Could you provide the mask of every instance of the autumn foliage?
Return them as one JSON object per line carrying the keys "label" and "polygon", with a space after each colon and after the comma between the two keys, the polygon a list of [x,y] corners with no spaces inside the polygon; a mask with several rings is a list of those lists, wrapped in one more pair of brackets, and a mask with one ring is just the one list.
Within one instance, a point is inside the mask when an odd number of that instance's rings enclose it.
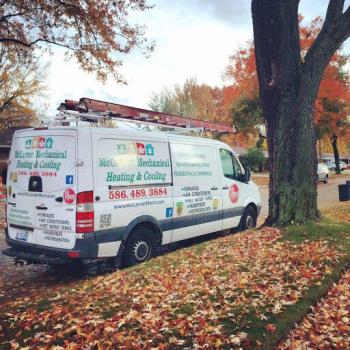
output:
{"label": "autumn foliage", "polygon": [[[350,82],[348,73],[345,67],[348,58],[340,53],[336,53],[332,58],[330,63],[326,69],[322,80],[320,86],[314,109],[314,117],[319,138],[330,136],[336,129],[340,136],[350,135],[350,128],[347,122],[347,118],[350,113]],[[249,43],[249,46],[234,53],[230,58],[231,62],[226,69],[225,77],[233,83],[224,89],[224,100],[225,108],[229,110],[243,99],[253,100],[258,98],[259,92],[255,61],[255,51],[253,45]],[[300,26],[300,42],[302,55],[304,55],[315,39],[322,25],[322,18],[317,18],[312,21],[310,26]]]}
{"label": "autumn foliage", "polygon": [[103,0],[98,1],[78,0],[74,1],[28,0],[21,1],[17,0],[6,0],[1,2],[0,11],[0,44],[19,52],[35,53],[55,47],[61,47],[68,57],[74,57],[82,69],[89,72],[95,72],[98,78],[102,81],[106,80],[108,74],[113,75],[118,81],[122,79],[119,73],[119,68],[122,63],[122,55],[127,54],[136,48],[141,48],[146,52],[151,52],[153,44],[147,45],[144,26],[130,23],[129,16],[131,12],[142,12],[152,7],[147,5],[145,0],[127,0],[123,1]]}

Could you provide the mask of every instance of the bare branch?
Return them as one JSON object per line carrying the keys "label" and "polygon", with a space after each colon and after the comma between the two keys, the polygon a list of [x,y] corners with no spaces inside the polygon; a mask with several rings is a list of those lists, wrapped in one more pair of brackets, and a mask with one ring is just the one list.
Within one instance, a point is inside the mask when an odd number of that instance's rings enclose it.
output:
{"label": "bare branch", "polygon": [[5,21],[9,18],[14,17],[21,16],[26,12],[16,12],[18,13],[14,13],[2,16],[0,19],[0,22],[4,22]]}
{"label": "bare branch", "polygon": [[343,10],[344,0],[330,0],[325,21],[319,34],[311,47],[305,57],[305,61],[304,68],[306,72],[316,66],[316,65],[323,70],[327,65],[331,58],[341,45],[350,35],[350,5],[344,13],[342,13]]}
{"label": "bare branch", "polygon": [[326,15],[325,20],[326,25],[330,24],[328,23],[333,23],[341,16],[343,11],[344,5],[345,0],[330,0],[328,6]]}
{"label": "bare branch", "polygon": [[74,47],[67,44],[58,43],[58,42],[46,39],[40,38],[37,39],[29,43],[24,42],[18,39],[12,38],[0,38],[0,42],[8,42],[21,45],[27,47],[31,47],[40,42],[42,42],[55,45],[66,48],[72,50],[77,50],[79,49],[75,48]]}

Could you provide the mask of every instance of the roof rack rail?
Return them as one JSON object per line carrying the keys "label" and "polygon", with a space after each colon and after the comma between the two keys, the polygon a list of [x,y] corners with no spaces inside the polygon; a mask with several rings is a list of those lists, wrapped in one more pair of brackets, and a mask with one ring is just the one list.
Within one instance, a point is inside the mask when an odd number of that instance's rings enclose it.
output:
{"label": "roof rack rail", "polygon": [[148,126],[156,127],[157,131],[175,132],[179,130],[195,131],[221,133],[236,133],[235,127],[219,123],[206,121],[165,113],[159,112],[102,101],[86,98],[82,98],[78,101],[67,99],[57,108],[60,112],[57,116],[54,122],[63,125],[71,125],[67,123],[82,121],[99,124],[104,126],[108,125],[108,121],[121,121],[130,125],[132,124],[143,127]]}

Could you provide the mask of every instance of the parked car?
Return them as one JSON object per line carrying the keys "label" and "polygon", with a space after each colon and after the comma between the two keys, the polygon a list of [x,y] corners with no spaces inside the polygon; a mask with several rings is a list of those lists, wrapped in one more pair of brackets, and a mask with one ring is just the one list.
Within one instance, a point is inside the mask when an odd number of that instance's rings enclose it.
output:
{"label": "parked car", "polygon": [[[329,162],[328,161],[327,166],[329,170],[333,170],[333,172],[336,168],[336,166],[335,162]],[[347,164],[345,162],[341,161],[339,161],[339,166],[341,171],[347,169]]]}
{"label": "parked car", "polygon": [[317,172],[317,180],[320,181],[324,181],[322,182],[326,183],[328,182],[329,174],[329,170],[327,165],[323,163],[319,163],[318,165]]}

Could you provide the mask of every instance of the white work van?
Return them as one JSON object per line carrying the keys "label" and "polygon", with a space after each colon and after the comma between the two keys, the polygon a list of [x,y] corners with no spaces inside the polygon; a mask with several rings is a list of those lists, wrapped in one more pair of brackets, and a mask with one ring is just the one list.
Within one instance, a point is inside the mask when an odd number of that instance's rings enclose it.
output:
{"label": "white work van", "polygon": [[109,261],[115,266],[128,266],[148,260],[160,246],[194,237],[237,227],[244,229],[254,227],[261,208],[261,198],[257,187],[250,179],[250,172],[244,170],[230,147],[224,143],[213,140],[167,133],[140,131],[135,129],[107,128],[84,126],[69,126],[19,130],[14,135],[10,155],[7,179],[7,216],[6,239],[9,246],[3,253],[17,259],[35,263],[61,264],[73,261],[85,262],[99,260]]}

